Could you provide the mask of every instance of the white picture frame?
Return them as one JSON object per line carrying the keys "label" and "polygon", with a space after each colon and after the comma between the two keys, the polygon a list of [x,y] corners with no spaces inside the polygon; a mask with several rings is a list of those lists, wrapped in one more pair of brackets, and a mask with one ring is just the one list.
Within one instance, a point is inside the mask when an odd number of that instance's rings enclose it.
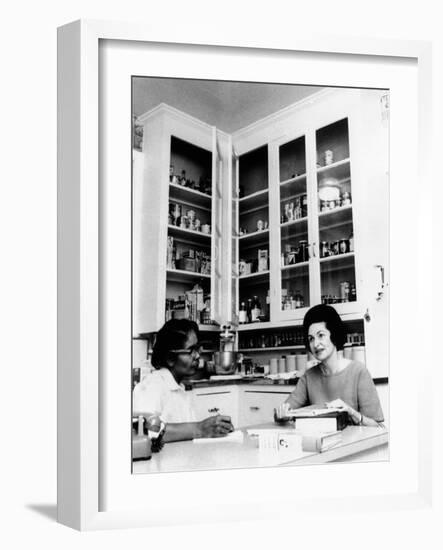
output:
{"label": "white picture frame", "polygon": [[[299,498],[286,494],[285,487],[280,485],[281,473],[268,469],[261,479],[266,491],[261,495],[253,489],[258,472],[205,472],[190,474],[169,474],[143,480],[160,491],[162,486],[178,492],[173,503],[157,498],[141,506],[131,496],[131,491],[121,486],[121,498],[108,509],[103,509],[101,491],[105,478],[101,463],[103,409],[100,403],[112,389],[102,387],[101,374],[100,340],[103,320],[102,300],[104,293],[100,281],[102,255],[100,215],[108,206],[102,204],[100,192],[99,91],[100,61],[100,42],[105,41],[124,41],[129,50],[137,44],[155,44],[158,51],[172,44],[189,44],[188,37],[149,31],[142,25],[95,21],[78,21],[60,28],[58,37],[59,127],[58,156],[59,213],[58,267],[59,294],[58,321],[58,521],[81,530],[142,526],[192,522],[258,518],[263,515],[266,502],[280,518],[285,512],[272,504],[282,501],[285,511],[291,506],[303,507],[304,512],[326,509],[338,501],[343,511],[358,506],[363,510],[380,509],[418,508],[430,505],[432,492],[431,443],[430,426],[418,422],[418,413],[424,411],[427,398],[425,384],[429,384],[431,361],[423,361],[423,375],[414,386],[411,406],[410,433],[405,430],[393,431],[391,473],[382,465],[371,465],[373,475],[389,475],[399,467],[400,453],[410,444],[417,453],[413,460],[406,460],[395,490],[389,488],[385,494],[355,491],[351,482],[343,493],[332,499],[327,479],[331,467],[314,472],[320,483],[309,498],[306,493]],[[280,55],[283,64],[286,56],[296,51],[312,56],[330,54],[355,59],[357,63],[369,63],[372,58],[386,58],[394,65],[408,59],[418,84],[418,100],[415,106],[419,119],[418,125],[412,124],[412,132],[418,136],[419,176],[423,196],[417,200],[418,215],[415,221],[420,234],[430,229],[425,213],[432,195],[429,158],[431,114],[430,107],[431,51],[428,42],[369,40],[346,37],[309,36],[298,33],[296,38],[215,41],[211,44],[195,42],[194,47],[211,58],[215,48],[229,48],[234,57],[247,48]],[[240,484],[240,474],[244,485],[252,491],[244,498],[221,496],[220,506],[212,508],[205,505],[203,487],[212,482],[217,487],[230,482]],[[420,297],[431,300],[431,288],[423,285],[425,273],[418,268],[402,282],[411,286],[410,311],[415,320],[423,313],[423,302],[418,299],[417,288],[424,289]],[[393,370],[393,390],[401,407],[405,402],[401,394],[412,388],[397,378]],[[429,247],[425,246],[417,252],[418,266],[430,261]],[[405,337],[414,334],[420,341],[423,329],[413,319]],[[394,290],[390,307],[394,310],[402,301]],[[404,366],[409,370],[415,357],[412,353]],[[119,443],[130,448],[129,434]],[[392,231],[391,242],[398,242],[398,233]],[[400,338],[391,326],[393,342]],[[405,184],[409,191],[412,183],[406,177]],[[405,221],[401,213],[397,225]],[[220,507],[225,510],[220,519]],[[395,427],[395,413],[391,423]],[[411,483],[403,483],[407,476]]]}

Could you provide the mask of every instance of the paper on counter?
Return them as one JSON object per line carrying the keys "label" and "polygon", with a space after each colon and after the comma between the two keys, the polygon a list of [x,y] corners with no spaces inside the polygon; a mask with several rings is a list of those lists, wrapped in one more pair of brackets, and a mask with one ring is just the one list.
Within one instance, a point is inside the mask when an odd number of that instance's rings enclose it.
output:
{"label": "paper on counter", "polygon": [[193,443],[221,443],[232,442],[243,443],[244,437],[244,433],[240,430],[236,430],[226,436],[222,437],[208,438],[199,438],[193,439]]}

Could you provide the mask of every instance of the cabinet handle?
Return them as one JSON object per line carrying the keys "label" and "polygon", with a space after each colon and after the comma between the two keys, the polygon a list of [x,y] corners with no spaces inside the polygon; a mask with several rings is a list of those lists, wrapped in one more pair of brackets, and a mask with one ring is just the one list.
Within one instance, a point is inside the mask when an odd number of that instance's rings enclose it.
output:
{"label": "cabinet handle", "polygon": [[207,410],[209,411],[207,412],[212,413],[217,413],[219,412],[219,408],[215,407]]}
{"label": "cabinet handle", "polygon": [[260,410],[260,407],[256,406],[250,406],[250,410],[252,411],[256,411]]}
{"label": "cabinet handle", "polygon": [[376,299],[378,301],[380,301],[384,294],[385,282],[384,274],[385,270],[384,266],[378,264],[374,266],[374,267],[380,270],[381,282],[380,290],[378,292]]}

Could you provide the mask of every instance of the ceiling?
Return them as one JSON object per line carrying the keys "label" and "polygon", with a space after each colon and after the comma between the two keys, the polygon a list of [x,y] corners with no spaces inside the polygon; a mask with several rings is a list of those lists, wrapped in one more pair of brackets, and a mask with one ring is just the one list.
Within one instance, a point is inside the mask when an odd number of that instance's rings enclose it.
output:
{"label": "ceiling", "polygon": [[138,116],[152,109],[160,103],[166,103],[226,132],[231,133],[306,97],[323,88],[309,86],[260,83],[227,82],[219,81],[178,79],[171,78],[137,77],[133,81],[133,113]]}

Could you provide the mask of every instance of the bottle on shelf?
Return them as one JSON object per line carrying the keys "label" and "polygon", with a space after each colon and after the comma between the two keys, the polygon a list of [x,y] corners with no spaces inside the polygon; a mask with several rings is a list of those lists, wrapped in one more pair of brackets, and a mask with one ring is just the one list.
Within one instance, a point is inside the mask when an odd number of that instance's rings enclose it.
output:
{"label": "bottle on shelf", "polygon": [[179,182],[181,186],[186,186],[186,170],[183,169],[181,172],[180,182],[179,180]]}
{"label": "bottle on shelf", "polygon": [[249,323],[251,322],[252,310],[252,300],[250,297],[247,301],[247,310],[246,308],[247,314],[247,323]]}
{"label": "bottle on shelf", "polygon": [[307,194],[304,194],[302,198],[301,209],[302,218],[303,217],[307,217],[308,213],[308,201]]}
{"label": "bottle on shelf", "polygon": [[254,298],[252,302],[251,317],[251,322],[258,322],[260,321],[261,309],[261,305],[259,301],[257,296],[254,296]]}
{"label": "bottle on shelf", "polygon": [[349,242],[349,252],[354,252],[354,236],[352,231],[349,237],[348,244]]}
{"label": "bottle on shelf", "polygon": [[295,308],[300,308],[304,306],[304,300],[299,290],[296,290],[296,292],[294,298],[295,304]]}
{"label": "bottle on shelf", "polygon": [[266,303],[264,315],[265,315],[265,320],[269,321],[270,319],[270,289],[268,289],[266,299]]}
{"label": "bottle on shelf", "polygon": [[248,321],[248,317],[245,302],[241,302],[241,304],[239,312],[239,324],[246,324]]}

